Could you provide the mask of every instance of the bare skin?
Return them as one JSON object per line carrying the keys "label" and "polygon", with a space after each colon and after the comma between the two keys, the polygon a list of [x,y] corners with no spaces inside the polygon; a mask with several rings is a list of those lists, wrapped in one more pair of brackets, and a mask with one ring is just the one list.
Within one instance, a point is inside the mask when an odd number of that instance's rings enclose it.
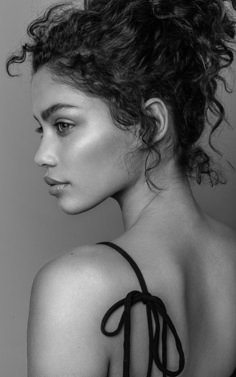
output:
{"label": "bare skin", "polygon": [[[158,199],[145,209],[136,224],[120,237],[114,241],[128,252],[138,264],[145,278],[150,291],[163,299],[182,339],[187,361],[185,370],[180,376],[221,376],[229,377],[235,367],[236,331],[236,239],[235,234],[232,230],[208,217],[201,212],[186,187],[180,191],[176,188],[171,192],[163,194],[166,198],[158,203]],[[136,369],[135,376],[145,372],[144,365],[141,361],[148,348],[146,336],[147,332],[140,308],[135,310],[140,310],[133,328],[137,338],[133,345],[140,344],[134,352],[134,365]],[[175,355],[173,339],[169,341],[170,350],[170,366],[176,370],[178,360]],[[162,376],[156,369],[152,376]],[[117,357],[117,369],[122,361]],[[125,277],[119,277],[120,281],[125,281]]]}
{"label": "bare skin", "polygon": [[[181,338],[186,358],[186,368],[180,377],[199,377],[203,376],[230,377],[235,367],[236,329],[235,309],[236,305],[236,239],[233,231],[201,213],[189,194],[189,199],[192,203],[192,208],[186,211],[187,203],[181,203],[181,196],[174,209],[171,200],[166,208],[167,213],[155,211],[153,206],[147,207],[135,225],[126,230],[121,236],[113,241],[125,249],[140,267],[150,292],[163,300]],[[72,260],[73,266],[89,265],[93,276],[100,275],[105,288],[102,295],[97,285],[98,278],[89,291],[93,299],[92,308],[100,319],[112,304],[125,297],[129,291],[140,288],[136,277],[128,263],[116,252],[104,245],[89,245],[80,247],[52,262],[54,272],[60,270],[57,266],[71,264],[71,258],[77,258]],[[146,374],[148,358],[148,343],[146,314],[142,304],[138,304],[132,310],[132,329],[131,376],[140,377]],[[110,365],[108,377],[118,377],[122,375],[123,355],[123,332],[113,338],[97,335],[94,330],[91,338],[101,337],[98,346],[104,350],[106,363]],[[177,369],[178,361],[173,339],[169,339],[169,369]],[[115,329],[123,312],[119,310],[113,315],[109,325],[109,329]],[[152,377],[162,376],[154,365]],[[96,307],[96,297],[102,298],[100,305]],[[86,286],[89,286],[90,278],[86,278]],[[74,288],[79,289],[79,279]],[[100,369],[101,376],[105,376],[104,371]],[[86,318],[87,314],[85,311],[82,317]]]}
{"label": "bare skin", "polygon": [[[192,195],[187,179],[179,172],[174,159],[167,155],[152,175],[153,182],[164,189],[155,193],[149,190],[144,177],[144,167],[145,155],[138,153],[133,155],[132,162],[128,167],[122,158],[137,142],[134,136],[125,134],[113,125],[106,107],[99,99],[89,98],[82,93],[52,80],[48,72],[42,70],[34,80],[33,98],[35,116],[43,128],[43,136],[35,159],[38,165],[46,167],[48,176],[69,183],[69,187],[58,196],[58,203],[65,212],[73,214],[86,211],[108,197],[114,198],[121,208],[124,224],[124,234],[112,241],[124,248],[140,267],[150,292],[163,300],[181,338],[186,358],[186,367],[180,377],[230,377],[235,367],[236,331],[236,237],[233,231],[202,213]],[[112,249],[104,245],[84,245],[44,266],[36,276],[32,290],[28,331],[28,377],[122,377],[123,343],[123,333],[111,338],[104,336],[100,331],[101,319],[110,306],[134,289],[140,289],[138,281],[127,261]],[[146,315],[142,304],[137,304],[132,311],[132,327],[131,376],[142,377],[146,374],[148,355],[148,344]],[[168,139],[174,131],[166,109],[157,98],[147,104],[158,125],[157,141]],[[42,111],[56,103],[66,102],[74,106],[78,103],[81,109],[63,110],[46,120],[41,118]],[[168,338],[170,369],[176,369],[178,361],[173,339]],[[55,123],[61,121],[72,123],[64,137],[54,131]],[[109,323],[110,328],[116,328],[123,311],[119,310],[114,314]],[[151,377],[161,377],[160,372],[154,365]]]}
{"label": "bare skin", "polygon": [[[139,214],[138,219],[133,226],[126,216],[125,223],[131,225],[122,235],[112,242],[123,247],[136,262],[140,268],[146,281],[149,291],[163,300],[181,338],[186,358],[186,367],[181,377],[198,377],[203,376],[230,377],[235,367],[236,331],[236,320],[235,316],[236,302],[236,240],[235,233],[229,228],[205,215],[200,211],[191,194],[186,187],[184,196],[182,187],[178,192],[176,186],[174,190],[163,194],[165,202],[158,197]],[[140,289],[137,279],[127,262],[118,253],[102,245],[88,248],[95,253],[99,251],[104,258],[103,263],[108,271],[112,271],[112,293],[109,302],[104,308],[104,313],[113,304],[120,299],[125,297],[128,292],[134,289]],[[137,304],[133,310],[132,325],[132,375],[137,377],[145,375],[148,361],[148,343],[146,314],[142,304]],[[123,333],[117,337],[106,340],[110,363],[109,377],[117,377],[122,374],[123,348]],[[169,337],[169,367],[174,370],[178,368],[178,359],[173,340]],[[116,328],[122,312],[117,310],[110,323],[111,329]],[[162,376],[157,368],[153,367],[152,377]],[[78,257],[81,252],[80,248],[74,252]],[[171,200],[173,194],[175,199]]]}

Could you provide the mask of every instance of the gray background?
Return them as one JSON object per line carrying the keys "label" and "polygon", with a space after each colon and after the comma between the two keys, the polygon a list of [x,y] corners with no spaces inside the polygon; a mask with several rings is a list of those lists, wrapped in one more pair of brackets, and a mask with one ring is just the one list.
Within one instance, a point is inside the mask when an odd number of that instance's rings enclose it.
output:
{"label": "gray background", "polygon": [[[5,60],[9,53],[15,50],[25,39],[25,28],[34,16],[46,5],[50,5],[52,1],[32,0],[2,0],[0,4],[0,113],[1,126],[0,147],[0,303],[0,375],[6,377],[26,377],[26,331],[29,300],[32,281],[38,269],[48,261],[68,251],[77,245],[111,239],[119,235],[123,230],[119,209],[116,203],[110,199],[87,213],[76,216],[65,215],[57,206],[55,198],[48,195],[47,189],[42,179],[43,173],[32,161],[40,138],[34,132],[35,124],[31,115],[29,70],[26,66],[19,68],[23,73],[22,77],[18,79],[8,78],[4,70]],[[228,184],[214,189],[207,187],[193,187],[195,194],[201,206],[211,215],[236,228],[236,204],[235,200],[236,174],[228,169]],[[225,156],[236,166],[236,91],[230,96],[224,94],[223,98],[229,118],[234,130],[226,126],[218,137],[218,144]],[[233,74],[228,78],[233,81]],[[232,68],[236,71],[236,65]]]}

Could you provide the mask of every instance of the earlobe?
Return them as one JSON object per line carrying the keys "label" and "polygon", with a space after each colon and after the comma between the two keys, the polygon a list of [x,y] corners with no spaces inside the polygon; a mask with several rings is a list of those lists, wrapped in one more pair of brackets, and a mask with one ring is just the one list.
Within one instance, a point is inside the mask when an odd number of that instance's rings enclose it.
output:
{"label": "earlobe", "polygon": [[168,130],[168,111],[166,106],[162,100],[158,98],[151,98],[145,102],[145,108],[149,116],[154,119],[157,127],[157,131],[155,137],[155,142],[162,140],[165,136]]}

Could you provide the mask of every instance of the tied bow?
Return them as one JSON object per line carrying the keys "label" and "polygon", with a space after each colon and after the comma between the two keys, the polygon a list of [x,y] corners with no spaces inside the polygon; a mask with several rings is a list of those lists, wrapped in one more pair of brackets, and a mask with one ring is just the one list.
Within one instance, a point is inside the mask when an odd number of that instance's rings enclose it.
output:
{"label": "tied bow", "polygon": [[[147,373],[147,377],[151,377],[152,365],[154,360],[159,370],[163,373],[163,377],[170,376],[178,376],[183,371],[185,362],[184,355],[180,339],[174,326],[167,312],[163,301],[159,298],[150,294],[148,291],[144,292],[134,290],[129,292],[125,298],[115,303],[106,313],[103,318],[101,325],[101,330],[103,334],[110,337],[115,336],[121,331],[122,327],[124,327],[124,347],[123,370],[123,377],[130,377],[130,342],[131,320],[131,312],[132,306],[141,301],[146,307],[149,336],[149,360]],[[168,330],[171,332],[174,338],[177,350],[179,354],[179,368],[175,371],[168,370],[167,365],[167,336]],[[113,331],[106,331],[106,324],[112,314],[123,305],[124,307],[124,311],[119,322],[117,329]],[[159,354],[159,348],[160,338],[162,342],[162,358]],[[152,315],[155,323],[155,333],[153,329]],[[159,317],[161,317],[163,321],[161,328]]]}

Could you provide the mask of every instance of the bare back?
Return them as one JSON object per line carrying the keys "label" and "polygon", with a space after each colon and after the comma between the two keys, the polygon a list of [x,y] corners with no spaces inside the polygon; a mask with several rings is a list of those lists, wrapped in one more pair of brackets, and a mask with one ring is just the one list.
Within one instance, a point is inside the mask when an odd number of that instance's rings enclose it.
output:
{"label": "bare back", "polygon": [[[206,216],[200,227],[176,242],[176,249],[169,251],[163,249],[163,245],[155,234],[149,232],[135,233],[135,228],[132,232],[128,232],[113,242],[122,247],[135,260],[142,272],[150,292],[163,300],[180,336],[186,358],[186,365],[181,377],[219,377],[231,377],[236,365],[236,239],[233,231],[207,217]],[[138,303],[132,311],[131,352],[131,376],[139,377],[146,375],[148,360],[148,331],[146,314],[142,304]],[[114,255],[117,272],[113,274],[117,282],[118,296],[124,297],[130,290],[139,288],[137,278],[128,263],[118,255]],[[110,377],[116,377],[122,375],[123,342],[123,334],[110,340],[111,362]],[[178,370],[178,356],[173,337],[168,338],[169,369]],[[121,313],[115,313],[110,322],[111,328],[115,328],[119,320]],[[155,365],[152,372],[152,377],[163,376]],[[175,238],[172,233],[171,240]]]}

